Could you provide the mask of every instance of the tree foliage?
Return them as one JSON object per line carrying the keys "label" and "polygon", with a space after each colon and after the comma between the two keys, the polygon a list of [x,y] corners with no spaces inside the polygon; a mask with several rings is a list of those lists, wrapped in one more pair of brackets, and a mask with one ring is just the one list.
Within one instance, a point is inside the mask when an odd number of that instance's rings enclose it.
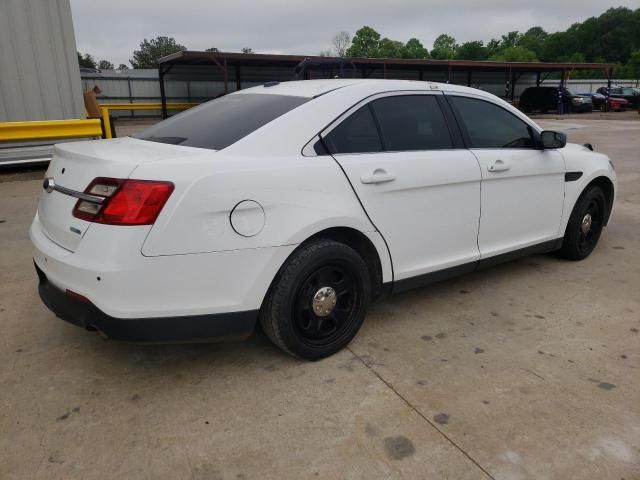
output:
{"label": "tree foliage", "polygon": [[435,59],[440,60],[447,60],[452,59],[456,56],[456,52],[458,48],[455,38],[449,35],[445,34],[440,34],[435,40],[433,44],[433,48],[431,52],[431,56]]}
{"label": "tree foliage", "polygon": [[147,68],[157,68],[159,59],[165,56],[181,51],[186,50],[185,46],[178,44],[173,37],[159,36],[150,40],[145,39],[140,44],[140,49],[133,52],[133,58],[129,61],[133,67],[138,69]]}
{"label": "tree foliage", "polygon": [[380,34],[372,28],[368,26],[364,26],[357,31],[352,40],[351,45],[346,51],[346,55],[350,57],[366,57],[375,58],[379,57],[380,39]]}
{"label": "tree foliage", "polygon": [[119,64],[118,68],[116,69],[119,70],[127,70],[130,68],[125,64]]}
{"label": "tree foliage", "polygon": [[410,38],[404,46],[402,52],[402,58],[411,59],[423,59],[430,58],[429,52],[422,44],[417,38]]}
{"label": "tree foliage", "polygon": [[98,69],[103,70],[114,70],[115,68],[114,64],[110,62],[107,60],[100,60],[98,64]]}
{"label": "tree foliage", "polygon": [[518,62],[535,62],[539,60],[537,60],[535,52],[532,51],[523,46],[511,46],[503,49],[497,54],[490,57],[489,60],[495,61]]}
{"label": "tree foliage", "polygon": [[629,60],[626,65],[627,72],[626,73],[628,77],[637,79],[640,78],[640,49],[634,51],[631,55]]}
{"label": "tree foliage", "polygon": [[456,50],[455,59],[462,60],[485,60],[489,57],[488,49],[482,41],[470,41],[461,44]]}
{"label": "tree foliage", "polygon": [[[479,40],[473,40],[458,44],[453,36],[441,34],[434,41],[430,54],[433,59],[484,60],[531,62],[535,61],[580,63],[585,62],[601,63],[605,62],[618,64],[614,75],[620,78],[640,78],[640,8],[635,10],[623,7],[609,9],[599,16],[589,18],[583,22],[573,24],[565,31],[549,33],[540,26],[533,26],[523,33],[518,31],[507,32],[485,43]],[[429,52],[418,39],[412,38],[405,44],[399,41],[382,36],[370,26],[364,26],[357,31],[345,52],[346,56],[380,58],[429,58]],[[602,72],[573,72],[573,76],[602,76]]]}
{"label": "tree foliage", "polygon": [[98,68],[95,60],[90,54],[84,54],[84,55],[79,52],[77,52],[78,61],[80,68],[85,68],[94,69]]}

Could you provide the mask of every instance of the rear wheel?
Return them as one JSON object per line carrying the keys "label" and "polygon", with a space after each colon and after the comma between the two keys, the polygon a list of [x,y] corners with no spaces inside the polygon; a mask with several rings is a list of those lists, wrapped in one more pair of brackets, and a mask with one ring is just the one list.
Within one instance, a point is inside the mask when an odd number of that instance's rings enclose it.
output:
{"label": "rear wheel", "polygon": [[303,246],[290,257],[277,276],[261,309],[260,318],[261,325],[266,334],[278,347],[295,356],[310,360],[316,360],[332,355],[346,346],[356,334],[364,319],[371,297],[371,284],[367,265],[354,249],[339,242],[321,239]]}
{"label": "rear wheel", "polygon": [[585,191],[578,200],[570,216],[562,246],[558,253],[562,257],[573,260],[580,260],[589,256],[594,249],[600,237],[603,228],[606,208],[606,198],[602,189],[597,186],[592,186]]}

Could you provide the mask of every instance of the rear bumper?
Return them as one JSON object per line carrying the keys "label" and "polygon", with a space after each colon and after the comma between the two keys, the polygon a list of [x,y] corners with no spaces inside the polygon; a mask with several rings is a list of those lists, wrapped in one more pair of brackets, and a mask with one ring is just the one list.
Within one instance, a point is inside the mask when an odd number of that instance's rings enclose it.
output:
{"label": "rear bumper", "polygon": [[118,318],[109,316],[89,301],[78,296],[71,296],[51,283],[43,271],[36,264],[35,266],[39,279],[39,295],[46,306],[61,319],[89,330],[97,330],[110,339],[140,342],[170,342],[233,339],[242,339],[250,335],[254,329],[258,314],[257,310],[238,312],[172,317]]}

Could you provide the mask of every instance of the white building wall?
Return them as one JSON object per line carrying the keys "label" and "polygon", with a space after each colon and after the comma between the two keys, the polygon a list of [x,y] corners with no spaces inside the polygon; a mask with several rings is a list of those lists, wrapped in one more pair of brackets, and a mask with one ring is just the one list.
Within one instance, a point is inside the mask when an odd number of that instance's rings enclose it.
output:
{"label": "white building wall", "polygon": [[68,0],[0,0],[0,122],[84,118],[85,114],[70,4]]}

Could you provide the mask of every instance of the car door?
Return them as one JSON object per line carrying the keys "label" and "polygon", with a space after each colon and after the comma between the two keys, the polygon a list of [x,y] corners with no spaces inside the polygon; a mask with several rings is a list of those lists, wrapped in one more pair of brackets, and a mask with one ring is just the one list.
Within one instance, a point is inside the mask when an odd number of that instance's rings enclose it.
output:
{"label": "car door", "polygon": [[468,146],[479,161],[482,176],[481,214],[478,243],[482,259],[553,240],[561,236],[560,228],[564,199],[565,166],[563,156],[557,150],[540,150],[536,139],[537,131],[523,119],[496,102],[473,96],[446,95],[459,120]]}
{"label": "car door", "polygon": [[441,92],[397,92],[371,98],[352,109],[322,134],[323,142],[344,171],[372,222],[385,239],[392,257],[395,281],[414,279],[409,282],[395,283],[397,289],[431,281],[433,277],[428,273],[465,264],[472,271],[478,258],[477,237],[480,208],[480,170],[476,158],[463,147],[459,131],[452,132],[454,120],[448,110],[449,122],[443,112],[444,98]]}

